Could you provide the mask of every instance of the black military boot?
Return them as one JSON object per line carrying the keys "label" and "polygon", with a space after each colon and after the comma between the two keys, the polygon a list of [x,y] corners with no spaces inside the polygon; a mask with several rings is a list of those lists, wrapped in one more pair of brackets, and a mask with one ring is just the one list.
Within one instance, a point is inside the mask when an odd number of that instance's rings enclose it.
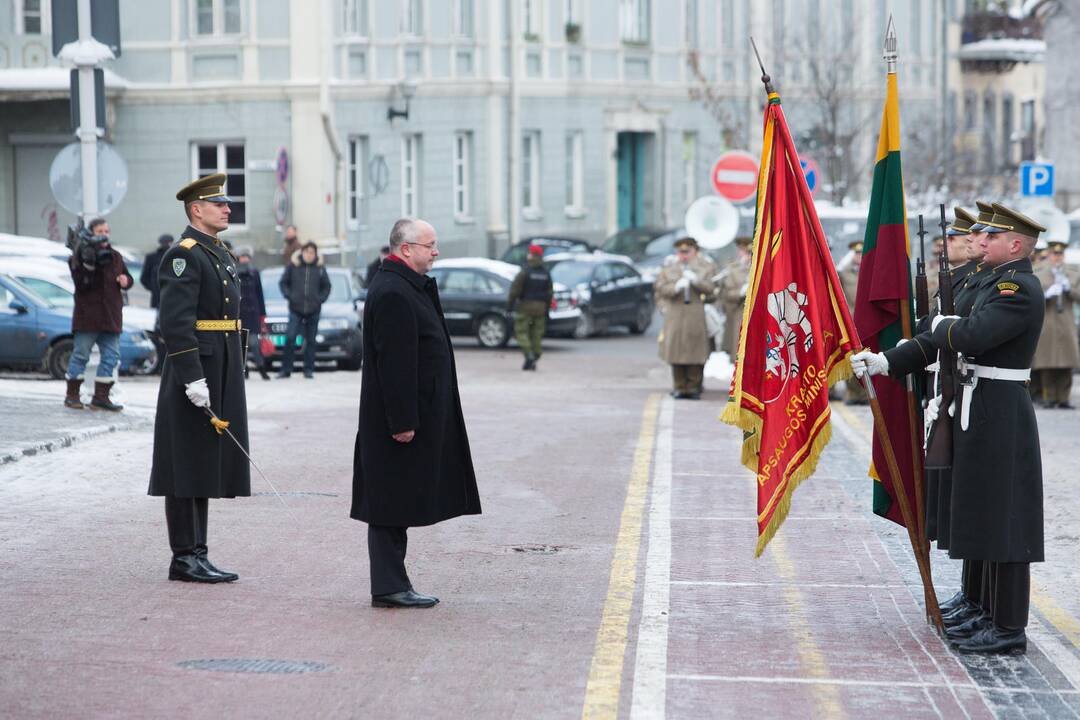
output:
{"label": "black military boot", "polygon": [[109,382],[95,382],[95,392],[90,404],[91,409],[100,409],[115,412],[122,410],[123,406],[112,402],[109,398],[110,391],[113,383]]}
{"label": "black military boot", "polygon": [[962,606],[967,602],[967,598],[963,590],[960,590],[947,600],[939,604],[940,611],[945,615]]}
{"label": "black military boot", "polygon": [[80,410],[86,407],[81,401],[80,392],[82,379],[68,379],[66,394],[64,402],[65,407]]}
{"label": "black military boot", "polygon": [[207,533],[208,509],[208,498],[197,498],[194,500],[195,506],[196,528],[196,541],[194,553],[202,567],[207,570],[210,574],[220,576],[223,582],[232,582],[238,579],[238,574],[218,569],[208,560]]}
{"label": "black military boot", "polygon": [[1026,653],[1026,633],[1024,629],[1007,629],[992,623],[965,641],[955,644],[956,650],[961,653],[968,654],[1019,654]]}
{"label": "black military boot", "polygon": [[535,369],[535,360],[531,354],[526,354],[524,362],[522,368],[523,371],[527,371]]}
{"label": "black military boot", "polygon": [[986,628],[992,626],[992,621],[990,615],[986,613],[981,613],[974,616],[962,624],[946,628],[946,637],[955,645],[967,640]]}
{"label": "black military boot", "polygon": [[170,545],[173,555],[168,574],[169,580],[202,583],[215,583],[226,582],[224,577],[210,572],[201,562],[196,552],[197,538],[197,522],[195,501],[190,498],[179,498],[168,496],[165,499],[166,518]]}

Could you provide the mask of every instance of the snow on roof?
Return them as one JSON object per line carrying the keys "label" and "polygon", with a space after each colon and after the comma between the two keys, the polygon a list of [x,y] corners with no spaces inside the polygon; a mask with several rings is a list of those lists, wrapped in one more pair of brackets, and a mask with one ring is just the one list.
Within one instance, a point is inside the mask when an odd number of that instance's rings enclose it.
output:
{"label": "snow on roof", "polygon": [[1000,60],[1022,62],[1043,62],[1046,50],[1046,44],[1044,40],[1013,38],[999,38],[997,39],[986,39],[962,45],[957,52],[957,57],[961,60]]}
{"label": "snow on roof", "polygon": [[497,260],[474,257],[462,257],[435,261],[434,268],[459,268],[482,269],[499,275],[512,281],[521,269],[519,266]]}
{"label": "snow on roof", "polygon": [[[0,92],[37,91],[60,91],[67,92],[70,87],[70,69],[61,67],[49,67],[45,68],[12,68],[0,69]],[[129,87],[129,82],[107,68],[104,72],[104,80],[107,88],[116,89],[123,89]]]}

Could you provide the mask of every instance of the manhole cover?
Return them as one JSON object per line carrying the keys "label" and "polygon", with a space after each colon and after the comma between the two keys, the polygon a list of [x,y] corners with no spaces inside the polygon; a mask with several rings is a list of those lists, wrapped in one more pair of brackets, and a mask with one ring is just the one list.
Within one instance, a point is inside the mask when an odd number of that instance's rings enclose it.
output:
{"label": "manhole cover", "polygon": [[[338,494],[334,493],[307,491],[281,491],[277,495],[294,497],[305,496],[332,497],[338,497]],[[252,493],[253,496],[269,496],[273,497],[276,495],[272,492],[261,491]]]}
{"label": "manhole cover", "polygon": [[298,674],[325,671],[331,669],[327,664],[317,662],[262,659],[202,659],[182,661],[177,664],[182,668],[223,672],[271,674]]}
{"label": "manhole cover", "polygon": [[508,547],[510,552],[518,553],[541,554],[554,554],[571,548],[568,546],[542,544],[528,544],[524,545],[517,545]]}

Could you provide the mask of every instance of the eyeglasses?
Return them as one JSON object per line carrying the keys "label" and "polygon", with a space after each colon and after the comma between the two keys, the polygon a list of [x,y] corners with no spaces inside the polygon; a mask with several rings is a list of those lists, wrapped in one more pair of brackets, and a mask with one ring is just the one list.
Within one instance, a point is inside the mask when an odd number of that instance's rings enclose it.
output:
{"label": "eyeglasses", "polygon": [[405,244],[419,246],[427,248],[429,251],[433,251],[437,249],[437,240],[430,243],[425,243],[411,242],[407,241],[402,244]]}

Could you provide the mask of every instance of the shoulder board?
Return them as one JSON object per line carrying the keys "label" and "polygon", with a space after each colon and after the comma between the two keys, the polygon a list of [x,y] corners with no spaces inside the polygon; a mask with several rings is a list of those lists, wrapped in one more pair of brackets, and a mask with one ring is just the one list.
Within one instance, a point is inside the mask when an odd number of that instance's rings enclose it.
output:
{"label": "shoulder board", "polygon": [[197,245],[197,240],[190,238],[185,238],[178,243],[180,247],[189,250]]}
{"label": "shoulder board", "polygon": [[1005,295],[1012,295],[1021,288],[1018,284],[1011,282],[1002,282],[997,284],[997,288],[1000,294]]}

